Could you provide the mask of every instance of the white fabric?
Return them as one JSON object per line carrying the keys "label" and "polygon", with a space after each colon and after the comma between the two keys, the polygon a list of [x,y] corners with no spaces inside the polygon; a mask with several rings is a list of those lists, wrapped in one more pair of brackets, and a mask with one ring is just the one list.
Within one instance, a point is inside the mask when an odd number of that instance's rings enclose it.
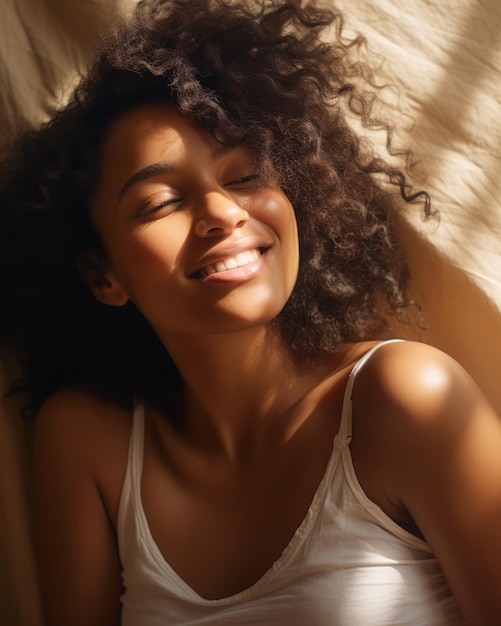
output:
{"label": "white fabric", "polygon": [[355,475],[348,446],[351,439],[351,393],[356,374],[378,345],[353,368],[346,391],[340,430],[334,441],[334,448],[324,475],[305,518],[281,556],[257,583],[240,593],[218,600],[205,600],[181,579],[164,559],[151,534],[141,501],[140,487],[143,456],[144,411],[142,404],[136,406],[129,453],[129,459],[119,507],[118,538],[125,589],[123,596],[122,626],[157,626],[174,623],[178,626],[242,625],[261,624],[281,626],[387,626],[391,624],[407,624],[433,626],[464,623],[437,562],[427,544],[404,530],[383,513],[363,492]]}

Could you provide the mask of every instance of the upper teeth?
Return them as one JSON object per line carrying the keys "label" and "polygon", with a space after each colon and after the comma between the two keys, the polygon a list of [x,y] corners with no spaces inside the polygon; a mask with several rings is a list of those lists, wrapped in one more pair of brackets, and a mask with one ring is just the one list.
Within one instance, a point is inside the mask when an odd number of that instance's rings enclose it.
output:
{"label": "upper teeth", "polygon": [[260,255],[258,249],[251,250],[242,252],[233,257],[229,257],[225,259],[209,265],[202,270],[202,275],[210,275],[219,272],[221,272],[246,265],[258,259]]}

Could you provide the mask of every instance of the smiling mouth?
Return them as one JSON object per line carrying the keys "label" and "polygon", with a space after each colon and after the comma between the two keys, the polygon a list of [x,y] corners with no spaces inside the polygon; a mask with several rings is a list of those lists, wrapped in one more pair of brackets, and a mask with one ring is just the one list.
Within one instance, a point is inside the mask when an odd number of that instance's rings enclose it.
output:
{"label": "smiling mouth", "polygon": [[258,260],[263,253],[266,252],[267,248],[255,248],[257,249],[247,250],[237,254],[237,255],[224,258],[197,271],[190,275],[190,278],[204,278],[211,275],[246,266]]}

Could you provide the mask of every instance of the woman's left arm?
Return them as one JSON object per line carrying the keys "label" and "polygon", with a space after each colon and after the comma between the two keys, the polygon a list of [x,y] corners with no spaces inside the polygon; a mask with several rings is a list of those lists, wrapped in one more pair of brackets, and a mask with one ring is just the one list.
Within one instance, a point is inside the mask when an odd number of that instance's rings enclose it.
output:
{"label": "woman's left arm", "polygon": [[422,344],[400,344],[382,355],[381,363],[387,384],[384,393],[390,415],[386,415],[390,443],[388,450],[399,501],[409,513],[435,554],[469,624],[487,626],[501,623],[501,420],[472,379],[458,363],[438,350]]}

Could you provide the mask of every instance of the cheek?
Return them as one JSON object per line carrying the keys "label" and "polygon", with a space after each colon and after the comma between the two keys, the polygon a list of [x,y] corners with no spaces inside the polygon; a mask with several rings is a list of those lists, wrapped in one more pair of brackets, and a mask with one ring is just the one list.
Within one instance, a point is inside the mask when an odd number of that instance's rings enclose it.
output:
{"label": "cheek", "polygon": [[168,281],[169,277],[178,273],[184,240],[178,229],[174,229],[168,226],[166,221],[159,220],[139,229],[122,239],[120,248],[112,251],[110,258],[116,274],[129,294],[133,298],[146,287],[146,282],[150,283],[159,280],[163,282]]}
{"label": "cheek", "polygon": [[280,251],[279,264],[277,275],[282,277],[274,287],[285,299],[289,298],[296,282],[299,268],[299,242],[296,217],[291,203],[282,191],[275,189],[268,190],[260,203],[262,212],[259,218],[273,230],[279,241]]}
{"label": "cheek", "polygon": [[282,191],[275,189],[266,190],[259,203],[261,211],[260,219],[269,224],[284,243],[289,243],[292,245],[297,245],[297,224],[294,210],[289,200]]}

